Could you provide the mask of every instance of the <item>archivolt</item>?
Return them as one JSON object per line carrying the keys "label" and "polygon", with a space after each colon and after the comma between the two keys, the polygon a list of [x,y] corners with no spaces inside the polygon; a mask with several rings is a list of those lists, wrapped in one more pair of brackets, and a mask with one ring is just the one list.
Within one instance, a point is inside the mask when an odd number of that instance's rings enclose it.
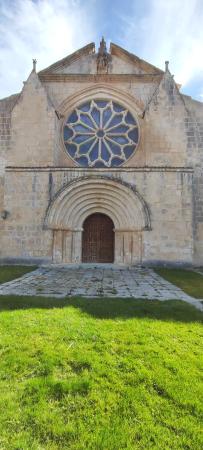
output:
{"label": "archivolt", "polygon": [[143,102],[139,101],[133,96],[128,94],[127,92],[109,85],[97,83],[96,85],[81,90],[68,97],[59,105],[57,109],[58,113],[66,117],[77,105],[92,99],[100,99],[105,98],[110,100],[117,101],[130,110],[135,116],[138,115],[142,117],[144,106]]}
{"label": "archivolt", "polygon": [[98,212],[106,214],[112,219],[116,230],[137,230],[150,229],[150,219],[148,207],[143,199],[137,191],[129,185],[118,180],[113,180],[107,177],[84,177],[71,182],[58,193],[48,209],[45,220],[45,227],[53,229],[73,230],[82,229],[84,220],[91,214]]}

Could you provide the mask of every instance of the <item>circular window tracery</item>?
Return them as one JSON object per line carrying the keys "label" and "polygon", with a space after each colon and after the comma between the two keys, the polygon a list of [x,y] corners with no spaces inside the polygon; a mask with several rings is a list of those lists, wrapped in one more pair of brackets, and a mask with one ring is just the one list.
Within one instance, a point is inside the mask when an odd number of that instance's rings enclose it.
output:
{"label": "circular window tracery", "polygon": [[70,115],[64,125],[64,142],[66,150],[69,156],[81,166],[86,167],[118,167],[127,161],[133,155],[138,143],[138,126],[136,121],[128,109],[113,101],[103,100],[92,100],[77,107]]}

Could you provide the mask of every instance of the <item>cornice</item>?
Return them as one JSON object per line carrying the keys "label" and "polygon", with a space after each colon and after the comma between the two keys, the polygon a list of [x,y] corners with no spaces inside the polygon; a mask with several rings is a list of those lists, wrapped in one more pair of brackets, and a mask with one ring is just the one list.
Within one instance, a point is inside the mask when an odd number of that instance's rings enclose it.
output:
{"label": "cornice", "polygon": [[39,77],[42,82],[72,82],[103,82],[107,83],[112,82],[142,82],[140,83],[147,82],[158,82],[162,79],[162,74],[104,74],[57,74],[39,73]]}
{"label": "cornice", "polygon": [[193,173],[194,169],[191,167],[171,167],[153,166],[151,167],[147,166],[135,167],[113,168],[95,168],[69,167],[48,167],[44,166],[34,167],[10,166],[7,166],[5,170],[8,172],[75,172],[92,174],[99,173],[99,174],[103,173],[108,174],[112,173],[139,172],[174,172],[189,173]]}

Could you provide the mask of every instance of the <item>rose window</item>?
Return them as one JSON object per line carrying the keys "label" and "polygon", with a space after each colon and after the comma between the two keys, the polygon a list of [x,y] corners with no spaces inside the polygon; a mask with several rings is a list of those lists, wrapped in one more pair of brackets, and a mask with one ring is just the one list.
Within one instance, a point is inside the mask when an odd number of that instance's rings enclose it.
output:
{"label": "rose window", "polygon": [[67,153],[78,165],[85,167],[116,167],[121,165],[127,161],[133,154],[138,144],[138,126],[136,120],[127,109],[114,101],[98,100],[92,100],[77,107],[69,116],[64,126],[64,142]]}

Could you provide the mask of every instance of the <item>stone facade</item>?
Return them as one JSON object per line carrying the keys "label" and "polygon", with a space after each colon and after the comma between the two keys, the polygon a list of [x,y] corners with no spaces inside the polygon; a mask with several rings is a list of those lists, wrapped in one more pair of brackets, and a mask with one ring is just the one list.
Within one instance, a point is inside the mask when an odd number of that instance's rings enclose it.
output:
{"label": "stone facade", "polygon": [[[34,68],[20,93],[0,101],[0,261],[75,263],[81,262],[84,219],[96,212],[108,215],[114,223],[115,241],[114,261],[118,264],[157,263],[203,264],[203,105],[180,93],[179,89],[168,69],[162,71],[113,44],[108,55],[95,52],[94,43],[89,45],[37,74]],[[112,101],[124,106],[136,119],[139,131],[139,141],[135,152],[118,167],[82,167],[68,155],[63,140],[63,129],[65,120],[77,106],[93,99]]]}

